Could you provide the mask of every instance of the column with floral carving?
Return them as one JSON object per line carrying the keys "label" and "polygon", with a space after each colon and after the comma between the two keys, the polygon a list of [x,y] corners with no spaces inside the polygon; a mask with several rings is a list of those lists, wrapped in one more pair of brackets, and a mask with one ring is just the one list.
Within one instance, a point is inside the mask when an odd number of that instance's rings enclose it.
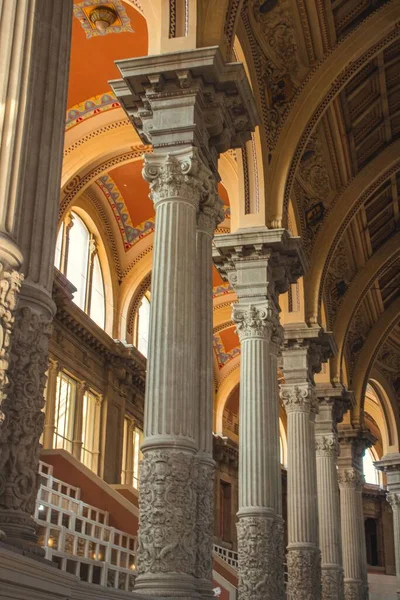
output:
{"label": "column with floral carving", "polygon": [[[140,478],[138,574],[136,588],[139,592],[191,600],[201,593],[209,595],[209,580],[212,561],[209,529],[211,516],[213,463],[210,458],[211,421],[209,380],[211,331],[210,326],[210,277],[206,263],[198,265],[199,255],[205,251],[196,242],[197,223],[201,226],[200,207],[204,214],[218,181],[217,163],[219,154],[248,140],[256,122],[255,105],[242,65],[225,63],[217,47],[146,57],[117,62],[123,79],[112,82],[112,87],[142,139],[153,146],[154,153],[145,157],[144,178],[149,182],[156,212],[146,398],[145,405],[143,456]],[[211,232],[208,236],[206,253],[202,260],[210,261]],[[198,268],[205,288],[198,299]],[[200,369],[206,376],[199,391]],[[204,524],[203,536],[198,534],[201,520]],[[201,314],[198,300],[207,304]],[[200,333],[198,324],[201,319],[205,330]],[[197,423],[199,418],[203,419],[201,433]],[[207,399],[200,413],[199,402]],[[203,496],[198,496],[201,487]]]}
{"label": "column with floral carving", "polygon": [[344,578],[344,592],[345,600],[368,600],[368,590],[367,565],[362,496],[362,489],[364,482],[362,467],[362,458],[366,449],[373,443],[374,439],[368,431],[354,429],[349,425],[340,425],[339,430],[340,453],[338,461],[338,477],[340,492],[341,525]]}
{"label": "column with floral carving", "polygon": [[213,404],[214,400],[213,383],[213,359],[212,355],[213,327],[212,241],[216,227],[224,218],[223,204],[218,196],[216,180],[212,178],[207,183],[208,191],[205,195],[198,214],[197,221],[196,253],[197,267],[198,336],[198,359],[197,374],[198,412],[196,437],[198,446],[197,463],[198,472],[197,489],[197,513],[196,528],[197,538],[196,575],[198,589],[202,597],[215,598],[212,582],[213,558],[214,511],[214,492],[215,462],[213,458]]}
{"label": "column with floral carving", "polygon": [[322,600],[344,600],[343,566],[342,559],[339,492],[337,474],[337,459],[339,451],[339,445],[337,431],[337,422],[341,420],[344,412],[348,407],[343,388],[324,385],[317,386],[318,407],[319,411],[316,420],[316,450],[319,532],[319,543],[321,555]]}
{"label": "column with floral carving", "polygon": [[288,600],[307,600],[311,598],[317,600],[321,599],[321,554],[318,544],[318,512],[316,466],[315,433],[314,418],[319,409],[315,390],[314,373],[320,371],[323,362],[327,361],[334,349],[331,337],[319,327],[297,324],[285,326],[285,339],[282,355],[283,368],[285,383],[281,384],[281,395],[288,418],[288,482],[287,487],[288,509],[288,544],[287,553],[288,587]]}
{"label": "column with floral carving", "polygon": [[393,514],[394,543],[395,551],[396,572],[397,582],[397,600],[400,600],[400,453],[387,453],[380,461],[375,463],[375,467],[387,474],[387,484],[388,492],[387,499],[392,508]]}
{"label": "column with floral carving", "polygon": [[218,254],[213,258],[223,277],[233,285],[239,299],[233,310],[233,319],[236,324],[241,344],[239,427],[239,504],[237,529],[239,562],[238,568],[239,582],[239,599],[244,600],[281,600],[285,597],[283,576],[284,550],[280,458],[279,429],[278,373],[277,358],[282,337],[282,330],[279,320],[279,294],[286,290],[289,282],[295,280],[302,271],[302,262],[297,239],[290,237],[285,230],[268,230],[260,228],[241,233],[219,236],[215,240]]}
{"label": "column with floral carving", "polygon": [[[37,545],[33,514],[38,484],[39,439],[43,430],[44,414],[42,410],[44,403],[43,395],[48,365],[48,346],[55,306],[51,296],[64,134],[72,19],[72,0],[5,0],[0,7],[1,27],[8,26],[10,31],[0,36],[1,42],[9,40],[11,53],[0,52],[1,61],[10,59],[13,66],[13,79],[5,78],[6,84],[13,81],[14,89],[7,89],[5,102],[14,102],[13,93],[17,94],[18,117],[8,134],[12,140],[13,156],[4,163],[8,176],[5,180],[9,198],[13,199],[6,210],[16,218],[15,239],[23,257],[24,282],[21,287],[11,339],[7,394],[2,404],[3,419],[0,426],[0,528],[5,532],[7,544],[40,554],[44,552]],[[9,32],[15,30],[18,41]],[[7,116],[14,111],[6,111]]]}

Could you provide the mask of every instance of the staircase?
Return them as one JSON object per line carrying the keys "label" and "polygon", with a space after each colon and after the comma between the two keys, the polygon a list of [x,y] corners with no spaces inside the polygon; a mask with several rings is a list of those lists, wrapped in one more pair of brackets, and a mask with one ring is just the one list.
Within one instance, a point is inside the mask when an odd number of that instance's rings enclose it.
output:
{"label": "staircase", "polygon": [[38,534],[39,542],[45,550],[47,559],[57,564],[61,570],[77,576],[85,582],[124,591],[133,591],[135,579],[136,538],[109,525],[109,513],[84,502],[80,499],[80,489],[64,482],[54,477],[52,466],[41,461],[39,465],[39,471],[41,483],[36,503],[35,518],[38,525]]}

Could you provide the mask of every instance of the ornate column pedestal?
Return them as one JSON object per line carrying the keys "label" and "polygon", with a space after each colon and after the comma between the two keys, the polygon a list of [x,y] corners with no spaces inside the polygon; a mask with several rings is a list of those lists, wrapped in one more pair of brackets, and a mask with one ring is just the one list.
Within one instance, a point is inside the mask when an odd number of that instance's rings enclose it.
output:
{"label": "ornate column pedestal", "polygon": [[[121,61],[117,63],[124,79],[112,82],[113,89],[144,141],[153,144],[154,153],[145,156],[144,177],[149,182],[156,211],[146,397],[145,406],[143,456],[140,478],[138,575],[136,589],[139,593],[191,600],[202,595],[209,596],[212,567],[211,523],[214,465],[211,454],[210,346],[211,342],[210,315],[211,288],[206,262],[210,260],[211,233],[204,234],[201,221],[208,205],[214,206],[217,179],[217,160],[220,152],[242,145],[255,127],[255,106],[243,67],[237,64],[224,64],[218,48],[202,48],[193,51]],[[198,299],[197,268],[200,259],[200,275],[205,287]],[[205,374],[200,390],[200,370]],[[201,332],[196,321],[203,318]],[[198,427],[200,417],[206,421]]]}
{"label": "ornate column pedestal", "polygon": [[340,505],[337,472],[337,459],[339,451],[339,445],[337,431],[337,423],[341,421],[344,413],[350,404],[344,388],[329,386],[322,384],[316,386],[316,393],[318,401],[318,414],[316,418],[316,432],[315,436],[316,444],[317,482],[319,533],[319,544],[321,552],[321,564],[322,600],[344,600],[344,590],[341,537],[340,514]]}
{"label": "ornate column pedestal", "polygon": [[318,512],[316,466],[315,435],[314,419],[319,407],[315,392],[314,373],[320,371],[323,362],[327,361],[334,351],[333,341],[330,335],[324,333],[319,326],[308,326],[304,324],[294,324],[285,326],[284,345],[282,351],[282,360],[285,383],[281,385],[281,396],[288,416],[288,483],[287,487],[288,503],[288,542],[287,553],[288,587],[288,600],[321,600],[321,554],[318,544]]}
{"label": "ornate column pedestal", "polygon": [[386,473],[387,477],[387,484],[388,494],[387,499],[392,508],[393,514],[394,543],[395,549],[396,572],[397,580],[397,600],[400,600],[400,453],[388,453],[380,461],[375,463],[376,468]]}
{"label": "ornate column pedestal", "polygon": [[365,451],[375,440],[368,431],[351,429],[351,426],[339,426],[340,455],[338,461],[338,477],[340,493],[342,548],[344,575],[344,592],[345,600],[368,600],[368,584],[366,550],[362,496],[362,487],[364,483],[362,468],[362,457]]}
{"label": "ornate column pedestal", "polygon": [[[9,385],[1,409],[4,416],[0,428],[0,528],[6,533],[6,542],[27,552],[42,554],[42,549],[37,544],[33,514],[38,485],[39,439],[43,430],[43,394],[48,364],[48,345],[55,308],[51,295],[54,269],[54,260],[66,108],[72,17],[72,0],[5,0],[0,7],[1,27],[6,26],[7,32],[0,40],[11,44],[4,54],[0,52],[1,66],[12,72],[12,77],[1,78],[6,85],[5,103],[15,103],[17,111],[6,111],[5,131],[12,144],[5,144],[3,152],[8,153],[5,162],[1,156],[1,170],[6,169],[6,179],[0,178],[7,185],[1,188],[1,209],[8,214],[17,246],[22,253],[24,281],[21,288],[10,345]],[[0,247],[5,248],[4,241],[4,235],[0,241]]]}
{"label": "ornate column pedestal", "polygon": [[216,182],[210,182],[210,189],[205,202],[201,205],[197,221],[196,255],[197,263],[198,341],[198,363],[197,367],[198,411],[196,438],[198,446],[197,463],[198,472],[197,491],[197,518],[196,522],[197,542],[196,568],[197,588],[203,598],[215,598],[212,582],[213,560],[214,510],[214,494],[215,462],[213,458],[213,441],[212,437],[214,397],[213,384],[213,294],[212,271],[212,241],[215,229],[224,218],[223,204],[217,193]]}
{"label": "ornate column pedestal", "polygon": [[298,238],[293,238],[284,230],[268,230],[263,227],[240,233],[218,236],[215,241],[216,251],[214,260],[222,276],[233,285],[238,297],[238,302],[233,309],[233,319],[236,324],[241,344],[239,440],[239,504],[237,529],[239,564],[238,568],[239,582],[238,590],[240,600],[281,600],[285,597],[284,586],[284,553],[279,432],[279,413],[277,357],[282,337],[282,329],[280,325],[278,297],[301,275],[304,265]]}

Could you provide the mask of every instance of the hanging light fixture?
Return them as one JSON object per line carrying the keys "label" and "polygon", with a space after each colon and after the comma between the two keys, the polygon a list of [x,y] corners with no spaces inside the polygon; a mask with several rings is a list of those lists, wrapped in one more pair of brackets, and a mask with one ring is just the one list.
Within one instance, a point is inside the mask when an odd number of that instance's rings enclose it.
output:
{"label": "hanging light fixture", "polygon": [[103,5],[99,5],[91,12],[89,16],[90,20],[96,28],[99,33],[105,34],[108,28],[113,25],[118,18],[116,11],[112,8],[108,6]]}

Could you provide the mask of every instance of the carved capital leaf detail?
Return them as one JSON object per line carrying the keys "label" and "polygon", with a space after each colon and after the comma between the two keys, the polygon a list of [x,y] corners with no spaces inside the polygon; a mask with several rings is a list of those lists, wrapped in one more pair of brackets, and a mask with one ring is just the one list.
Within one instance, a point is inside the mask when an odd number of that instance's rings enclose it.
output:
{"label": "carved capital leaf detail", "polygon": [[259,337],[269,338],[276,343],[280,343],[281,339],[281,328],[278,315],[276,311],[268,305],[261,308],[251,305],[249,307],[243,308],[239,306],[233,308],[232,318],[236,325],[237,332],[241,341],[248,338]]}
{"label": "carved capital leaf detail", "polygon": [[316,398],[310,385],[306,385],[302,386],[298,385],[292,385],[282,384],[280,394],[283,403],[287,413],[298,412],[310,412],[315,410],[317,403]]}
{"label": "carved capital leaf detail", "polygon": [[361,489],[364,483],[364,476],[355,468],[351,467],[346,469],[340,469],[338,473],[338,482],[341,487],[351,487],[357,489]]}
{"label": "carved capital leaf detail", "polygon": [[390,504],[392,508],[392,510],[400,510],[400,493],[396,492],[391,492],[387,495],[387,499]]}
{"label": "carved capital leaf detail", "polygon": [[325,457],[329,457],[333,459],[337,458],[339,454],[340,448],[336,435],[332,434],[333,435],[320,436],[316,436],[315,447],[317,456]]}

